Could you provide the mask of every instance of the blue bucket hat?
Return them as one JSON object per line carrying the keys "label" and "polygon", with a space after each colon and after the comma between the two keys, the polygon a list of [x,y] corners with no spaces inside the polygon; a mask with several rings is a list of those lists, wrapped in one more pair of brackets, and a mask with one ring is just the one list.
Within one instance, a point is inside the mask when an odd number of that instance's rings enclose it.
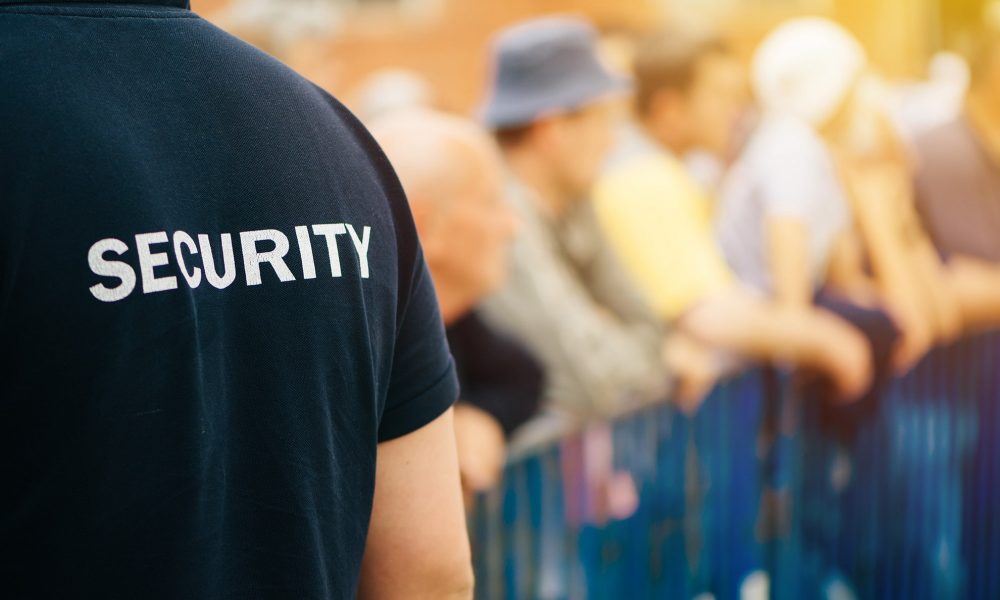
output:
{"label": "blue bucket hat", "polygon": [[500,129],[524,125],[533,122],[546,113],[570,110],[615,93],[623,93],[632,89],[629,79],[612,74],[601,62],[597,54],[595,29],[587,22],[579,17],[560,16],[536,19],[504,29],[494,40],[492,55],[492,80],[487,98],[481,110],[482,120],[491,128]]}

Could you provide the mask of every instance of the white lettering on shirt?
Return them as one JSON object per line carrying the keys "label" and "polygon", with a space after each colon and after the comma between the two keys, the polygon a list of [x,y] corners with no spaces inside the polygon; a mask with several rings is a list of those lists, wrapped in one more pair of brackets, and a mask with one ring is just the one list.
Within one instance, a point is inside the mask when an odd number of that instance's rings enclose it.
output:
{"label": "white lettering on shirt", "polygon": [[370,227],[363,226],[362,239],[359,240],[357,233],[352,225],[348,224],[347,228],[358,255],[360,267],[360,273],[361,277],[367,279],[369,275],[368,250],[370,238]]}
{"label": "white lettering on shirt", "polygon": [[177,278],[173,276],[155,277],[155,268],[169,264],[169,255],[165,252],[152,252],[149,247],[154,244],[166,243],[168,239],[166,232],[160,231],[151,233],[137,234],[135,238],[142,282],[143,293],[146,294],[170,290],[177,288]]}
{"label": "white lettering on shirt", "polygon": [[214,262],[213,253],[208,236],[204,234],[198,234],[199,244],[203,258],[203,264],[207,281],[214,287],[221,290],[232,284],[236,276],[234,254],[231,234],[225,233],[221,235],[224,273],[220,278]]}
{"label": "white lettering on shirt", "polygon": [[[165,230],[134,235],[139,276],[144,294],[177,289],[180,280],[192,289],[198,288],[203,279],[216,289],[223,290],[232,285],[238,276],[232,233],[220,233],[222,259],[221,272],[208,234],[192,234],[178,230],[169,235]],[[322,237],[326,243],[331,278],[343,278],[343,264],[337,239],[339,235],[349,235],[358,258],[357,276],[365,280],[371,276],[368,254],[371,240],[371,227],[339,223],[294,226],[294,231],[303,281],[317,279],[317,267],[312,244],[314,237]],[[268,264],[281,283],[297,281],[297,275],[288,267],[296,262],[286,260],[291,249],[289,236],[275,228],[239,232],[245,282],[248,287],[264,284],[261,265]],[[134,266],[124,261],[107,260],[103,256],[110,251],[120,256],[129,250],[128,244],[120,239],[105,238],[92,245],[88,253],[88,263],[95,276],[117,278],[117,285],[98,282],[89,288],[92,295],[102,302],[115,302],[127,297],[136,289],[137,275]],[[171,243],[173,252],[157,250],[157,245]],[[166,273],[172,266],[181,278]],[[176,264],[171,266],[171,256]]]}
{"label": "white lettering on shirt", "polygon": [[[288,268],[283,259],[289,249],[288,238],[279,231],[272,229],[268,229],[240,233],[241,244],[247,285],[260,285],[262,282],[259,264],[266,263],[270,264],[276,273],[280,281],[285,282],[294,280],[294,276]],[[260,253],[257,249],[257,241],[268,240],[274,244],[274,249]]]}
{"label": "white lettering on shirt", "polygon": [[303,270],[303,279],[312,279],[316,278],[316,272],[310,237],[309,236],[308,227],[304,226],[296,226],[295,229]]}
{"label": "white lettering on shirt", "polygon": [[314,234],[319,235],[324,237],[327,245],[332,277],[336,278],[342,276],[338,247],[336,241],[336,236],[342,234],[346,233],[346,226],[342,223],[334,224],[317,224],[312,226]]}
{"label": "white lettering on shirt", "polygon": [[95,274],[100,276],[117,278],[121,283],[113,287],[109,287],[101,282],[92,286],[88,289],[94,297],[103,302],[114,302],[125,298],[135,289],[136,277],[134,270],[127,263],[119,261],[108,261],[103,258],[104,253],[113,252],[120,256],[128,250],[128,245],[118,239],[112,238],[107,238],[95,242],[90,248],[88,255],[88,261],[91,271]]}
{"label": "white lettering on shirt", "polygon": [[197,267],[193,267],[192,272],[188,272],[182,252],[181,245],[185,246],[192,255],[197,254],[198,250],[193,239],[185,231],[176,231],[173,235],[173,244],[176,258],[181,274],[191,288],[197,288],[201,281],[201,269]]}

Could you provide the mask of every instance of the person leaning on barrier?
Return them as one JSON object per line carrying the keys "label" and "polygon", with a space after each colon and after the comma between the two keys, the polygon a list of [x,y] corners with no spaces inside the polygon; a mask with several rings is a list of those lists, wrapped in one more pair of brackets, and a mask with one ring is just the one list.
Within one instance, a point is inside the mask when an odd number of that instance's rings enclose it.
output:
{"label": "person leaning on barrier", "polygon": [[904,332],[896,351],[896,371],[903,372],[920,360],[932,346],[953,342],[965,329],[961,295],[949,280],[949,272],[921,225],[914,205],[911,178],[911,161],[897,130],[890,123],[882,100],[881,83],[876,80],[866,80],[849,107],[830,128],[827,135],[853,216],[856,248],[850,253],[839,253],[831,263],[829,283],[859,303],[875,301],[885,306]]}
{"label": "person leaning on barrier", "polygon": [[594,188],[595,207],[603,229],[643,294],[661,316],[690,338],[690,344],[710,357],[720,350],[755,359],[788,362],[817,370],[830,378],[845,399],[858,398],[871,384],[871,355],[863,336],[835,315],[813,307],[788,307],[771,301],[740,283],[730,270],[715,239],[712,224],[713,202],[677,157],[699,148],[723,156],[731,147],[744,102],[737,91],[740,66],[721,40],[711,35],[664,30],[639,42],[635,57],[637,123],[633,138],[615,154]]}
{"label": "person leaning on barrier", "polygon": [[760,122],[722,184],[716,218],[718,237],[727,259],[741,278],[755,288],[789,304],[811,305],[814,293],[824,284],[829,264],[839,241],[850,228],[850,211],[830,152],[821,132],[847,101],[866,63],[862,47],[847,32],[834,23],[818,18],[801,18],[783,23],[766,37],[754,54],[752,73],[754,91],[762,112]]}
{"label": "person leaning on barrier", "polygon": [[[917,194],[912,183],[913,160],[889,114],[883,83],[869,75],[860,80],[845,103],[824,127],[823,135],[833,157],[851,210],[858,247],[852,252],[837,252],[831,262],[827,283],[860,304],[874,299],[886,307],[904,334],[895,353],[897,370],[904,370],[916,362],[931,345],[952,343],[959,335],[1000,325],[1000,270],[978,256],[975,248],[984,238],[977,219],[962,214],[961,182],[952,180],[948,186],[948,221],[929,221],[927,225],[952,227],[961,222],[969,223],[969,233],[962,242],[972,255],[950,248],[936,249],[919,216],[918,209],[927,206],[927,183],[940,194],[942,181],[935,181],[935,173],[948,172],[955,159],[963,163],[960,172],[971,173],[982,155],[962,137],[963,125],[939,128],[932,155],[918,161]],[[916,149],[927,151],[926,142],[920,142]],[[938,195],[937,216],[942,214]]]}
{"label": "person leaning on barrier", "polygon": [[503,168],[495,145],[484,130],[467,120],[424,109],[404,109],[371,122],[372,132],[388,156],[404,186],[434,283],[461,387],[460,401],[454,410],[460,472],[467,495],[492,487],[499,479],[505,456],[505,438],[535,413],[541,396],[543,372],[535,360],[515,341],[495,331],[478,315],[477,306],[483,298],[503,284],[508,272],[508,249],[516,230],[516,219],[503,197]]}
{"label": "person leaning on barrier", "polygon": [[994,3],[996,15],[992,20],[987,18],[970,42],[969,58],[971,79],[963,113],[958,118],[923,135],[916,141],[917,159],[916,184],[917,204],[924,222],[935,244],[942,253],[949,255],[959,254],[1000,264],[1000,175],[1000,3]]}
{"label": "person leaning on barrier", "polygon": [[1000,325],[1000,2],[993,1],[986,12],[984,21],[974,37],[969,51],[972,78],[963,113],[958,118],[923,135],[916,142],[917,161],[915,179],[916,208],[939,254],[946,257],[948,278],[961,305],[964,325],[968,330]]}
{"label": "person leaning on barrier", "polygon": [[[846,30],[826,18],[802,17],[783,22],[763,40],[755,52],[752,63],[753,90],[761,108],[761,121],[722,182],[715,220],[716,235],[729,265],[741,280],[783,309],[828,311],[853,325],[866,336],[874,362],[873,388],[851,407],[838,407],[829,393],[822,393],[824,408],[833,411],[827,422],[849,435],[875,411],[880,390],[898,364],[910,364],[929,348],[925,315],[918,312],[897,312],[877,294],[858,295],[857,290],[868,291],[868,286],[848,286],[842,265],[857,255],[855,219],[829,137],[850,105],[866,65],[864,49]],[[903,296],[907,307],[924,299]]]}
{"label": "person leaning on barrier", "polygon": [[508,171],[508,196],[522,225],[512,250],[512,274],[504,286],[485,301],[485,313],[490,320],[524,342],[542,361],[547,375],[546,401],[574,415],[614,414],[633,400],[646,401],[665,398],[670,378],[661,353],[664,337],[663,326],[641,299],[598,230],[587,194],[613,141],[614,103],[630,87],[627,82],[608,73],[596,57],[594,31],[588,23],[575,17],[548,17],[516,25],[498,34],[493,49],[493,80],[481,114],[486,124],[495,131]]}
{"label": "person leaning on barrier", "polygon": [[5,596],[43,598],[472,598],[472,577],[450,409],[458,390],[435,297],[403,191],[373,139],[337,101],[272,58],[224,33],[188,11],[186,0],[152,0],[139,4],[0,1],[0,108],[5,122],[0,142],[0,340],[5,359],[0,366],[0,439],[6,488],[0,509],[0,532],[5,548],[0,570]]}

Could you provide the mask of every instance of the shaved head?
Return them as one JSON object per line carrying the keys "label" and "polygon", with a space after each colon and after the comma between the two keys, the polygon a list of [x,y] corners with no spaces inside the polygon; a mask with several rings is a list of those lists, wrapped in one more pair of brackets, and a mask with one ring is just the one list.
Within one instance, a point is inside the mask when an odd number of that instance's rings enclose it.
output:
{"label": "shaved head", "polygon": [[498,152],[490,136],[474,123],[462,118],[427,109],[409,109],[394,112],[371,123],[370,130],[391,162],[411,203],[433,202],[442,210],[451,202],[463,195],[464,188],[484,179],[499,186],[502,168]]}
{"label": "shaved head", "polygon": [[499,152],[490,136],[471,121],[425,109],[412,109],[392,113],[371,123],[370,130],[391,162],[406,192],[427,263],[434,281],[444,319],[447,324],[464,314],[487,294],[499,287],[506,278],[508,246],[516,230],[516,219],[503,197],[503,168]]}

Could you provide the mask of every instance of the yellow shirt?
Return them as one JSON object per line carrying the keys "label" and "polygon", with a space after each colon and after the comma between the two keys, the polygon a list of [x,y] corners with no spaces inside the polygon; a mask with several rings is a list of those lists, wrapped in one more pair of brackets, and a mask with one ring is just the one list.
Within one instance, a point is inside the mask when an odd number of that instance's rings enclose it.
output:
{"label": "yellow shirt", "polygon": [[604,233],[651,306],[665,319],[675,320],[706,297],[730,288],[734,283],[734,276],[725,261],[713,235],[711,207],[709,199],[680,163],[664,152],[651,152],[612,168],[599,179],[594,191],[595,210]]}

